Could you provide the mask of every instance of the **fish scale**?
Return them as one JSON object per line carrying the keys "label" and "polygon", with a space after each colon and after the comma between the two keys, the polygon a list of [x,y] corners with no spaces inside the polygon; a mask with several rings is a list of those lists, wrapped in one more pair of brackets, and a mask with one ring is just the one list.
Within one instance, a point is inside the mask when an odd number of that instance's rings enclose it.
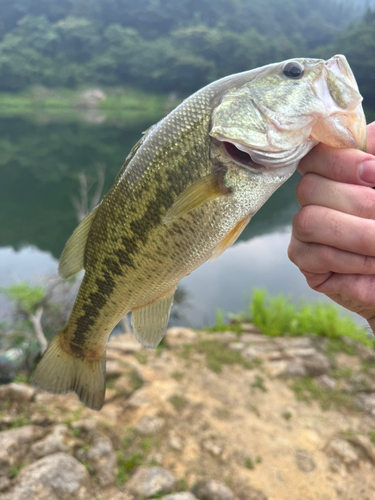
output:
{"label": "fish scale", "polygon": [[[67,324],[51,343],[35,373],[34,384],[57,394],[75,390],[83,403],[98,410],[103,405],[105,386],[105,344],[113,328],[127,312],[132,311],[132,325],[135,336],[145,347],[156,347],[164,334],[167,325],[174,292],[179,281],[209,259],[215,259],[234,242],[251,218],[272,194],[295,170],[299,161],[318,141],[320,122],[336,141],[350,146],[364,140],[350,130],[334,129],[338,119],[345,115],[346,122],[352,117],[356,127],[364,118],[353,75],[342,55],[327,61],[304,59],[294,61],[293,76],[301,69],[301,79],[289,81],[284,70],[289,61],[230,76],[209,85],[186,100],[159,123],[150,128],[132,150],[112,187],[99,206],[77,228],[68,242],[61,257],[59,269],[62,277],[69,277],[84,267],[85,273],[74,307]],[[316,97],[324,89],[323,99]],[[338,72],[342,77],[338,83]]]}

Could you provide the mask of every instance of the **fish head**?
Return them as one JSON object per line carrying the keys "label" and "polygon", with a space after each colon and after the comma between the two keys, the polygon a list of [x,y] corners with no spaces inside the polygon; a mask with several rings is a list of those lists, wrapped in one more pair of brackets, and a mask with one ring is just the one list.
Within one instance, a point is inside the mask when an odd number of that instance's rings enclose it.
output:
{"label": "fish head", "polygon": [[319,142],[338,148],[355,148],[366,150],[366,123],[361,103],[362,99],[355,78],[345,57],[341,55],[337,55],[328,60],[302,58],[285,61],[247,72],[226,78],[219,101],[213,111],[210,134],[216,146],[221,148],[221,160],[226,155],[239,166],[246,167],[251,175],[261,174],[286,179],[294,172],[300,160],[304,156]]}

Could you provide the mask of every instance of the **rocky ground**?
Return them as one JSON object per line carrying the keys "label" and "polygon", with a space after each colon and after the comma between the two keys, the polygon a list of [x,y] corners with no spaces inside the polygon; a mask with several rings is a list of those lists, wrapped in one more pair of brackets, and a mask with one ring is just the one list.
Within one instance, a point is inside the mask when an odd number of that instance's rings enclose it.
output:
{"label": "rocky ground", "polygon": [[154,351],[144,350],[129,334],[112,337],[107,352],[107,402],[99,413],[82,407],[74,394],[58,396],[39,391],[25,384],[17,383],[0,386],[0,496],[2,500],[137,500],[155,498],[170,500],[358,500],[375,499],[375,352],[348,339],[334,340],[313,336],[272,338],[264,336],[251,325],[243,325],[243,333],[207,333],[178,328],[168,330],[163,346]]}

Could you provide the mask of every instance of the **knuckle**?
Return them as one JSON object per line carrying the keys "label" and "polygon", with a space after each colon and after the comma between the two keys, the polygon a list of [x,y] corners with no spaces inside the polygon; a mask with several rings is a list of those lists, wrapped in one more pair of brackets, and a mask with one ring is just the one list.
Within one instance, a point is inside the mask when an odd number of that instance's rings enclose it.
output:
{"label": "knuckle", "polygon": [[366,218],[375,219],[375,192],[371,189],[365,188],[361,194],[361,196],[357,198],[359,203],[358,210],[358,216],[362,218]]}
{"label": "knuckle", "polygon": [[323,270],[323,267],[325,271],[330,270],[331,270],[335,260],[335,253],[334,248],[330,247],[326,245],[322,245],[320,246],[319,247],[319,261]]}
{"label": "knuckle", "polygon": [[302,177],[297,186],[296,195],[297,193],[297,200],[300,206],[305,205],[312,197],[317,181],[317,175],[310,173],[308,173]]}
{"label": "knuckle", "polygon": [[363,268],[367,270],[373,271],[375,268],[375,261],[374,257],[366,255],[364,256],[363,257]]}
{"label": "knuckle", "polygon": [[366,219],[361,220],[361,229],[359,233],[359,243],[362,254],[366,255],[370,255],[370,256],[374,254],[375,244],[375,226],[374,221]]}
{"label": "knuckle", "polygon": [[330,162],[332,178],[333,180],[338,181],[342,180],[342,163],[340,160],[339,155],[334,152],[331,157],[331,162]]}
{"label": "knuckle", "polygon": [[303,243],[298,240],[292,236],[291,240],[288,247],[288,257],[292,263],[296,265],[297,267],[301,267],[300,265],[303,258],[304,253],[305,253],[303,249]]}
{"label": "knuckle", "polygon": [[302,208],[294,215],[293,222],[293,230],[297,238],[304,240],[308,239],[311,236],[313,224],[312,224],[314,217],[314,206],[307,206]]}

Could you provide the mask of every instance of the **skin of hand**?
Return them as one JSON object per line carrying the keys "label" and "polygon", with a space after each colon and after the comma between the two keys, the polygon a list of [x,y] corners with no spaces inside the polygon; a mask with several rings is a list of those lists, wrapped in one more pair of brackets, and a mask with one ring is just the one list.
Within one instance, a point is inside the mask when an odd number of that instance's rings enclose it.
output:
{"label": "skin of hand", "polygon": [[294,217],[292,235],[288,251],[289,258],[305,276],[308,284],[314,290],[323,293],[342,306],[364,317],[375,334],[375,189],[375,144],[375,121],[367,127],[368,141],[367,152],[351,149],[336,149],[320,144],[309,153],[300,163],[298,170],[303,176],[297,187],[297,198],[300,208]]}

